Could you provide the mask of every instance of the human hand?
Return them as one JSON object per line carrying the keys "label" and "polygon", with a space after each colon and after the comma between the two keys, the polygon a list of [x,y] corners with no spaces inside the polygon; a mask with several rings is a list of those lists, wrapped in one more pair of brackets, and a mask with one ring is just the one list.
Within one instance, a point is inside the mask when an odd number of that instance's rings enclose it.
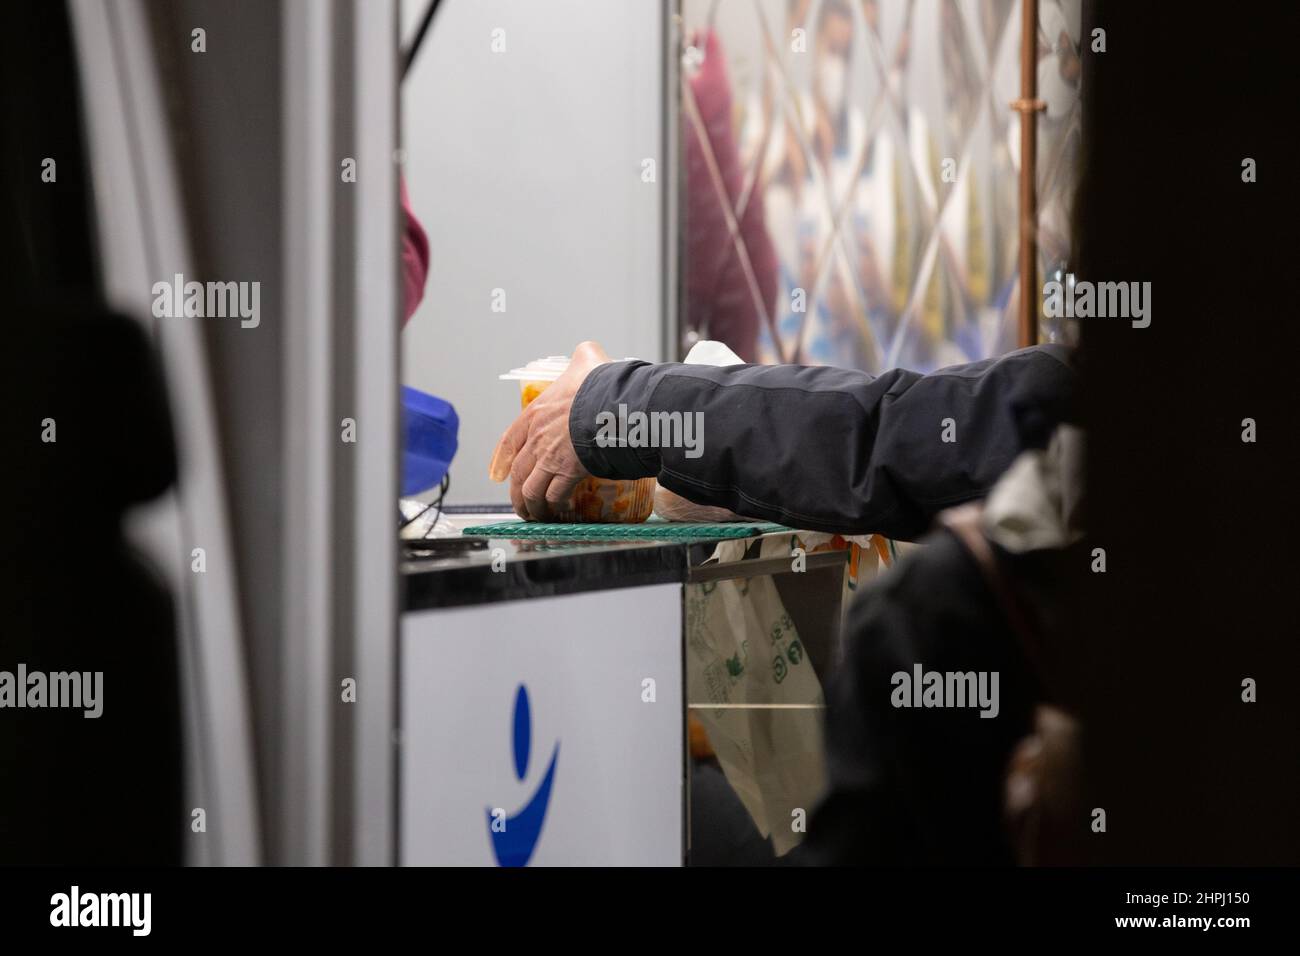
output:
{"label": "human hand", "polygon": [[511,502],[516,514],[523,519],[543,521],[566,509],[573,490],[589,474],[577,456],[569,433],[569,418],[574,398],[591,371],[611,359],[598,343],[587,341],[577,346],[566,370],[528,405],[501,438],[494,452],[489,469],[490,479],[500,482],[509,477]]}

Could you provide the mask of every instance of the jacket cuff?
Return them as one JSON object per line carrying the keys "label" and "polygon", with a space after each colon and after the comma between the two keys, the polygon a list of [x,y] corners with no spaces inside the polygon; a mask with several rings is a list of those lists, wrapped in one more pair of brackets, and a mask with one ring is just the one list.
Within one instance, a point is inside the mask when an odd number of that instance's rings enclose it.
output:
{"label": "jacket cuff", "polygon": [[618,425],[632,411],[645,411],[652,388],[653,365],[640,361],[611,362],[597,367],[587,377],[574,399],[569,418],[570,437],[579,460],[589,473],[596,477],[616,479],[631,479],[656,476],[660,469],[658,450],[653,448],[632,448],[620,443]]}

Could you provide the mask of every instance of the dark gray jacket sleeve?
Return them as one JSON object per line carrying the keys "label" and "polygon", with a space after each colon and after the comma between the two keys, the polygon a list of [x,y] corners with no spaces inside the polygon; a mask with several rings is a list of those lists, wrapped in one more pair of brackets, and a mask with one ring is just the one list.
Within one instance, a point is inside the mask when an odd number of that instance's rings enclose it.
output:
{"label": "dark gray jacket sleeve", "polygon": [[849,533],[875,532],[908,541],[922,535],[942,508],[984,496],[1020,451],[1044,446],[1055,425],[1068,418],[1076,377],[1063,346],[1040,346],[926,375],[895,369],[879,376],[833,367],[739,365],[726,367],[623,361],[594,369],[574,399],[569,432],[580,460],[592,475],[611,478],[656,477],[663,486],[689,500],[804,529]]}

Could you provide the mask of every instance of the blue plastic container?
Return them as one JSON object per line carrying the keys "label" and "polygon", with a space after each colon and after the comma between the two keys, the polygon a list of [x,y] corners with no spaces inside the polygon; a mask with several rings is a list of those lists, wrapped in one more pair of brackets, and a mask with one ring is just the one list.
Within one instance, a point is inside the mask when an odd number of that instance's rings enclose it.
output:
{"label": "blue plastic container", "polygon": [[458,446],[458,432],[459,420],[455,409],[449,402],[407,386],[401,386],[403,425],[403,465],[401,495],[408,497],[437,486],[447,473]]}

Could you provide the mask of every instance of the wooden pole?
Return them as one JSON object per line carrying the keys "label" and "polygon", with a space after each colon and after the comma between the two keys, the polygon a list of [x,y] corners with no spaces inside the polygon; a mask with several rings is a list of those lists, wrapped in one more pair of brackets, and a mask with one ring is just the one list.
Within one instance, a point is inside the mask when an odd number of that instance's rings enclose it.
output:
{"label": "wooden pole", "polygon": [[1039,295],[1036,256],[1036,141],[1037,113],[1045,109],[1045,104],[1036,97],[1038,0],[1022,0],[1021,89],[1021,98],[1011,103],[1011,108],[1020,114],[1021,159],[1019,199],[1020,213],[1019,222],[1020,297],[1019,346],[1024,347],[1036,344],[1038,339],[1038,311]]}

